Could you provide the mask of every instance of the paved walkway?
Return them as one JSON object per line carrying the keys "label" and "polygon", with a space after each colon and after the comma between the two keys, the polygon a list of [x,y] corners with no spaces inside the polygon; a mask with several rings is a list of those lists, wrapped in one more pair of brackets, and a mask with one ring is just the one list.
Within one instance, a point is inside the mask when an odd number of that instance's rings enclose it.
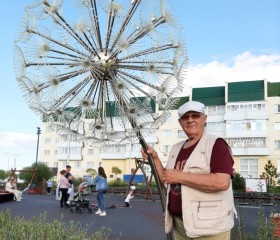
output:
{"label": "paved walkway", "polygon": [[[131,200],[132,207],[128,208],[122,207],[118,207],[114,209],[107,209],[107,216],[103,217],[94,214],[95,210],[91,215],[86,210],[81,214],[75,212],[71,213],[69,209],[61,209],[60,206],[59,201],[55,200],[55,195],[44,195],[31,194],[27,195],[24,195],[24,199],[20,202],[13,201],[2,203],[0,205],[0,210],[11,209],[14,216],[20,216],[29,219],[39,216],[45,212],[47,221],[50,222],[57,219],[67,223],[70,221],[74,221],[76,223],[80,223],[83,228],[89,226],[88,232],[92,233],[104,226],[112,229],[108,239],[131,240],[153,239],[162,240],[167,239],[164,229],[164,223],[161,205],[160,202],[155,202],[136,197]],[[117,206],[124,205],[124,196],[113,194],[107,194],[106,201],[108,206],[115,205]],[[96,204],[96,195],[92,194],[90,197],[90,204]]]}

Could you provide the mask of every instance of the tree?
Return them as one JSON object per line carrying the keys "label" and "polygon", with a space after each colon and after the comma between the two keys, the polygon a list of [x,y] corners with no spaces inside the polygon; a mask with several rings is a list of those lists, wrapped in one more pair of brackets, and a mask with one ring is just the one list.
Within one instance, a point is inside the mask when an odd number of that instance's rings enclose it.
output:
{"label": "tree", "polygon": [[7,172],[7,171],[0,169],[0,180],[5,180],[9,175]]}
{"label": "tree", "polygon": [[121,174],[123,172],[117,167],[113,166],[111,171],[112,171],[113,174],[115,174],[115,179],[117,174]]}
{"label": "tree", "polygon": [[242,174],[238,173],[234,172],[233,178],[232,181],[232,186],[233,190],[244,190],[245,188],[245,179],[240,175]]}
{"label": "tree", "polygon": [[[36,182],[37,186],[42,186],[42,184],[44,179],[47,180],[53,177],[53,176],[52,172],[48,166],[42,163],[38,163],[37,165]],[[21,170],[24,171],[31,171],[29,172],[20,172],[19,174],[19,178],[21,179],[27,184],[31,181],[33,174],[33,172],[30,172],[36,169],[36,163],[33,163],[31,167],[26,167]]]}
{"label": "tree", "polygon": [[268,160],[264,167],[265,172],[262,172],[261,176],[260,174],[260,178],[268,180],[267,181],[268,187],[276,186],[275,185],[276,183],[274,179],[279,177],[279,174],[277,172],[277,168],[272,164],[271,160]]}
{"label": "tree", "polygon": [[92,168],[90,168],[86,170],[86,173],[92,176],[92,178],[96,177],[94,176],[97,175],[97,171],[94,169]]}

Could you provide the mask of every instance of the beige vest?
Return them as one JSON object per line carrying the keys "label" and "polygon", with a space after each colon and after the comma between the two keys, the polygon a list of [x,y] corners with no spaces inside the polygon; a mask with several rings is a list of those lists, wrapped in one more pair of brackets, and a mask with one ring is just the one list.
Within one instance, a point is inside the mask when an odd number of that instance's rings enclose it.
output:
{"label": "beige vest", "polygon": [[[197,237],[214,235],[220,233],[230,230],[234,224],[234,215],[235,211],[232,187],[231,186],[227,189],[229,190],[212,193],[205,193],[183,185],[181,186],[183,217],[183,221],[187,236],[193,238]],[[201,174],[206,173],[210,173],[210,163],[212,151],[215,142],[218,137],[208,134],[204,134],[190,156],[184,168],[183,172],[188,172]],[[169,169],[173,169],[179,152],[185,141],[183,141],[174,145],[170,151],[169,158],[166,168]],[[167,198],[165,220],[165,229],[166,233],[170,232],[172,228],[173,222],[172,216],[169,214],[167,206],[168,206],[170,186],[169,184],[167,187]]]}

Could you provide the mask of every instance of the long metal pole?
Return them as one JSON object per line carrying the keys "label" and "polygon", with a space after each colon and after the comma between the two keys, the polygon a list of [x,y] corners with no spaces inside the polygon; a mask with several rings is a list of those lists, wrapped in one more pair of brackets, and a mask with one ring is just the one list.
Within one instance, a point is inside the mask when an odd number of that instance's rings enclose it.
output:
{"label": "long metal pole", "polygon": [[[161,202],[162,209],[163,213],[165,212],[166,200],[165,196],[166,194],[165,190],[161,184],[157,170],[153,160],[152,156],[148,154],[148,161],[151,167],[152,173],[154,176],[157,186],[158,189]],[[142,135],[139,130],[138,135],[139,137],[140,135],[139,142],[145,151],[146,149],[147,151],[147,145]],[[173,238],[172,232],[171,232],[166,235],[167,239],[168,240],[172,240]]]}
{"label": "long metal pole", "polygon": [[37,144],[36,159],[36,171],[37,169],[38,157],[39,143],[39,137],[41,133],[41,131],[40,127],[37,127],[37,136],[38,134],[37,140]]}

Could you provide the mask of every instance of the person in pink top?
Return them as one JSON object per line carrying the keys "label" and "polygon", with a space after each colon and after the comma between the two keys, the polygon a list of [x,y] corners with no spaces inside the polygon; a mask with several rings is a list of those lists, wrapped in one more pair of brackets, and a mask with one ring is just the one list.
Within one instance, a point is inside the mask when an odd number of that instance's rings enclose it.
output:
{"label": "person in pink top", "polygon": [[61,196],[60,203],[60,207],[63,208],[63,206],[67,208],[70,206],[67,204],[68,194],[67,196],[68,189],[70,186],[71,185],[66,177],[66,173],[68,173],[64,170],[63,170],[61,171],[60,172],[61,175],[60,180],[60,186]]}

